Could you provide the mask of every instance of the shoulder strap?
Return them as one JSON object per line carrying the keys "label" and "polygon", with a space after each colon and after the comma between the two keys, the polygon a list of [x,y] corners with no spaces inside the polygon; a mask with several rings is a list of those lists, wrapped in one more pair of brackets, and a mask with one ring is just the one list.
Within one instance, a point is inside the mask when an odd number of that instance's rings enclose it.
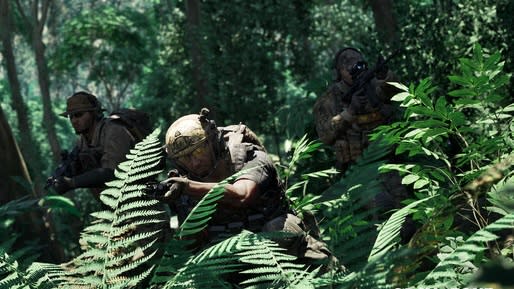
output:
{"label": "shoulder strap", "polygon": [[221,127],[222,134],[226,142],[230,144],[231,143],[237,144],[238,143],[250,143],[256,145],[260,150],[265,150],[262,144],[255,133],[244,124],[240,123],[241,124],[227,126],[225,127]]}
{"label": "shoulder strap", "polygon": [[232,164],[235,170],[238,171],[243,167],[246,161],[248,153],[253,150],[259,150],[264,151],[264,148],[256,136],[246,125],[242,124],[237,124],[219,128],[229,150]]}
{"label": "shoulder strap", "polygon": [[92,140],[91,145],[91,146],[95,147],[99,145],[100,143],[100,137],[105,125],[108,121],[108,119],[106,118],[102,118],[97,124],[98,127],[95,129]]}

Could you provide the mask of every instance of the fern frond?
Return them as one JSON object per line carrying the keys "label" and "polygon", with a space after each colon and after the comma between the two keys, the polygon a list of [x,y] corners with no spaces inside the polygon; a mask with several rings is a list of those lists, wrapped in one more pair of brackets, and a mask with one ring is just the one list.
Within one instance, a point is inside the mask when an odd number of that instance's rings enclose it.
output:
{"label": "fern frond", "polygon": [[494,240],[498,238],[493,232],[505,229],[514,229],[514,214],[509,214],[494,222],[482,229],[476,232],[467,239],[464,244],[458,247],[450,254],[440,262],[437,265],[425,278],[416,285],[418,287],[426,287],[428,286],[436,288],[451,285],[450,287],[458,287],[465,284],[461,284],[462,277],[456,270],[462,267],[464,263],[474,260],[477,254],[487,249],[486,243]]}
{"label": "fern frond", "polygon": [[80,243],[85,247],[85,251],[71,262],[72,269],[68,273],[68,286],[82,286],[84,281],[92,287],[117,288],[125,288],[137,286],[141,281],[149,276],[154,268],[150,263],[159,251],[156,244],[161,237],[161,225],[164,221],[164,212],[159,202],[148,197],[143,190],[147,181],[156,177],[162,171],[160,167],[162,163],[161,145],[157,137],[160,131],[156,130],[134,147],[127,156],[127,160],[119,165],[115,174],[117,179],[106,183],[108,188],[101,193],[100,199],[111,209],[98,212],[91,214],[96,220],[82,231]]}
{"label": "fern frond", "polygon": [[19,269],[19,265],[15,258],[14,258],[2,250],[0,257],[0,277],[2,278],[0,281],[0,288],[21,288],[21,285],[25,283],[24,276],[24,271]]}
{"label": "fern frond", "polygon": [[364,261],[368,257],[377,234],[375,216],[379,213],[378,209],[369,205],[382,188],[378,180],[380,174],[379,169],[384,163],[385,156],[391,152],[389,146],[378,140],[369,145],[355,164],[346,171],[343,178],[323,192],[320,199],[325,219],[320,225],[324,232],[327,243],[334,253],[349,270],[358,270],[365,265]]}
{"label": "fern frond", "polygon": [[278,238],[291,237],[291,234],[275,232],[271,233],[260,233],[256,234],[245,230],[239,234],[224,240],[204,250],[195,256],[191,257],[172,279],[168,281],[164,288],[233,288],[223,278],[237,274],[239,280],[246,275],[253,275],[239,284],[248,285],[244,288],[256,288],[262,286],[269,286],[266,288],[279,288],[279,284],[297,284],[299,280],[309,274],[304,272],[305,266],[294,262],[296,257],[285,254],[277,243],[268,238]]}
{"label": "fern frond", "polygon": [[245,170],[238,172],[218,183],[208,192],[204,195],[187,216],[177,232],[177,236],[181,238],[198,233],[206,228],[207,224],[211,217],[215,212],[217,207],[217,201],[223,197],[225,190],[225,186],[240,176],[248,172],[248,170]]}
{"label": "fern frond", "polygon": [[294,173],[295,167],[299,161],[303,159],[307,159],[311,157],[311,153],[317,150],[323,145],[319,140],[311,141],[307,138],[307,134],[305,134],[296,144],[292,157],[288,165],[288,172],[287,177],[292,175]]}
{"label": "fern frond", "polygon": [[374,245],[370,254],[368,258],[368,263],[380,257],[384,254],[390,251],[398,242],[400,236],[400,231],[407,215],[411,213],[412,209],[418,205],[434,197],[429,197],[416,201],[402,208],[394,213],[384,224],[379,232]]}
{"label": "fern frond", "polygon": [[243,239],[240,245],[241,252],[236,255],[240,256],[239,261],[250,266],[252,267],[239,273],[246,274],[258,275],[241,282],[241,285],[252,285],[246,288],[260,288],[263,286],[268,286],[268,288],[277,288],[280,286],[289,286],[307,275],[305,265],[301,264],[295,263],[296,257],[284,253],[285,249],[281,248],[277,243],[266,237],[277,234],[274,238],[282,238],[291,237],[290,234],[276,232],[272,234],[265,233],[255,234],[248,234],[247,238]]}
{"label": "fern frond", "polygon": [[0,289],[19,289],[23,288],[46,289],[46,288],[51,289],[56,288],[65,281],[65,273],[62,267],[58,265],[42,263],[34,263],[25,270],[18,265],[18,262],[5,252],[0,252]]}
{"label": "fern frond", "polygon": [[[179,254],[173,251],[173,247],[169,247],[174,255],[181,261],[188,260],[180,265],[173,257],[169,257],[169,264],[177,264],[169,267],[167,273],[176,273],[172,278],[167,279],[167,282],[163,288],[232,288],[229,284],[221,279],[221,274],[229,274],[235,272],[241,266],[236,263],[237,259],[234,253],[238,252],[238,245],[241,238],[244,238],[246,233],[242,233],[222,241],[206,249],[194,256],[184,250],[187,243],[176,241],[172,245],[179,244]],[[157,269],[162,272],[162,269]],[[219,266],[225,264],[221,267]]]}

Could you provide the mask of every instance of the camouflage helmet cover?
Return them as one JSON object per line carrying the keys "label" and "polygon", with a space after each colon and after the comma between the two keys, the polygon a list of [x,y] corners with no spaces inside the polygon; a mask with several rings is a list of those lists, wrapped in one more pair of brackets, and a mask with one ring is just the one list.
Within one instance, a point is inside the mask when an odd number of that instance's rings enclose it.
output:
{"label": "camouflage helmet cover", "polygon": [[84,91],[80,91],[75,93],[67,99],[67,106],[66,111],[60,114],[61,116],[66,117],[73,113],[91,111],[103,111],[100,104],[95,95],[89,93]]}
{"label": "camouflage helmet cover", "polygon": [[349,71],[350,71],[351,67],[358,62],[363,61],[364,61],[363,57],[360,51],[352,47],[349,47],[342,49],[336,54],[335,61],[335,68],[338,69],[344,68]]}
{"label": "camouflage helmet cover", "polygon": [[175,159],[187,155],[192,152],[211,137],[212,134],[215,133],[216,127],[207,122],[203,122],[200,120],[201,116],[197,114],[190,114],[177,119],[168,129],[165,136],[166,146],[166,152],[171,159]]}

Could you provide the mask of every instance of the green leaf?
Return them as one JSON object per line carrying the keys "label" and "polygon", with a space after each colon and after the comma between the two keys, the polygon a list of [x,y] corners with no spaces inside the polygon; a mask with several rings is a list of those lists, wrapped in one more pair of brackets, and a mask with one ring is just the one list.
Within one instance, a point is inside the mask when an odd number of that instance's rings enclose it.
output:
{"label": "green leaf", "polygon": [[391,98],[392,101],[402,102],[408,97],[412,95],[408,92],[401,92],[399,93],[398,93]]}
{"label": "green leaf", "polygon": [[448,110],[447,109],[447,103],[444,97],[439,97],[436,102],[435,109],[437,111],[443,115],[446,115]]}
{"label": "green leaf", "polygon": [[385,255],[392,247],[398,243],[399,238],[401,229],[407,215],[409,215],[415,207],[424,202],[434,197],[428,197],[423,199],[416,201],[404,207],[392,214],[382,227],[376,239],[370,254],[368,258],[368,262],[372,262]]}
{"label": "green leaf", "polygon": [[52,209],[60,209],[73,215],[79,217],[81,216],[81,214],[75,206],[71,199],[68,198],[63,196],[51,195],[47,195],[42,198],[41,201],[40,205],[48,207]]}
{"label": "green leaf", "polygon": [[459,85],[464,86],[466,87],[471,85],[472,83],[472,81],[468,78],[461,76],[460,76],[453,75],[448,77],[451,82],[456,84]]}
{"label": "green leaf", "polygon": [[417,181],[420,177],[418,175],[410,174],[403,177],[402,181],[403,182],[401,183],[406,185],[411,184]]}
{"label": "green leaf", "polygon": [[464,89],[460,89],[454,90],[448,93],[450,96],[459,97],[473,97],[477,96],[476,92],[472,89],[466,88],[462,88]]}
{"label": "green leaf", "polygon": [[429,185],[429,181],[424,179],[420,179],[418,180],[414,183],[414,184],[413,188],[415,189],[419,189],[427,185],[428,183]]}

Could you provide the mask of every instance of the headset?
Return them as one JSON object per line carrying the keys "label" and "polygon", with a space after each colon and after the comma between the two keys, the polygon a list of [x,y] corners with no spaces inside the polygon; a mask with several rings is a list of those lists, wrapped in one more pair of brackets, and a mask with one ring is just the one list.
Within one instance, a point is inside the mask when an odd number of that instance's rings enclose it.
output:
{"label": "headset", "polygon": [[207,117],[210,111],[206,108],[202,108],[199,114],[199,120],[202,125],[208,134],[208,140],[213,147],[214,152],[216,157],[222,157],[226,152],[225,140],[224,139],[223,134],[219,132],[216,124],[214,120],[208,119]]}

